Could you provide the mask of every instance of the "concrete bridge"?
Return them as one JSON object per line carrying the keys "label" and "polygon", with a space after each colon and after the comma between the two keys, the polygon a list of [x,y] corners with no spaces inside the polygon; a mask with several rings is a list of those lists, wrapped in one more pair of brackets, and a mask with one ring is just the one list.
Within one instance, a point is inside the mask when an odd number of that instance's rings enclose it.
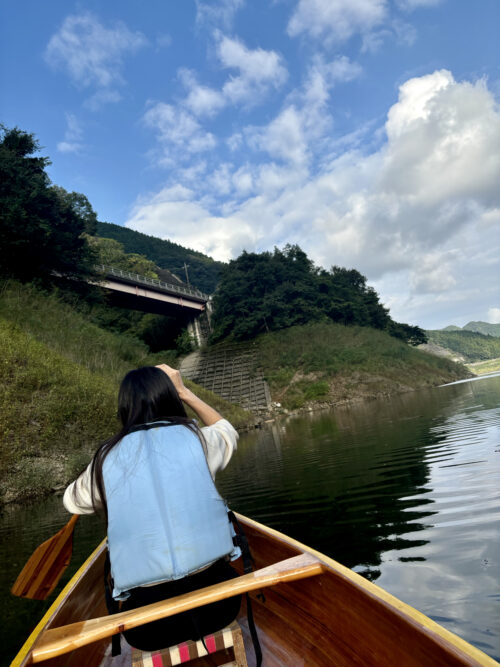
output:
{"label": "concrete bridge", "polygon": [[163,315],[173,316],[187,326],[189,332],[200,345],[206,340],[210,329],[209,314],[210,307],[209,296],[197,289],[181,284],[173,284],[150,278],[105,265],[99,265],[95,267],[103,276],[98,285],[111,291],[113,305],[125,308]]}

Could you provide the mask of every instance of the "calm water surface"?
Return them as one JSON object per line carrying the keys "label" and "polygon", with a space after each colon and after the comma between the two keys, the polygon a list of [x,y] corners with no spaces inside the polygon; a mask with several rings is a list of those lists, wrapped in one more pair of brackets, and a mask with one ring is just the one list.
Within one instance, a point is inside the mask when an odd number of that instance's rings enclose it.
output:
{"label": "calm water surface", "polygon": [[[359,572],[500,661],[500,377],[496,376],[352,407],[287,419],[243,436],[230,467],[218,477],[218,487],[234,509],[299,539]],[[48,604],[11,598],[7,589],[35,546],[55,532],[66,520],[57,497],[41,504],[21,509],[8,509],[0,519],[2,608],[2,644],[11,657]],[[102,528],[95,518],[83,517],[77,527],[73,571],[102,536]]]}

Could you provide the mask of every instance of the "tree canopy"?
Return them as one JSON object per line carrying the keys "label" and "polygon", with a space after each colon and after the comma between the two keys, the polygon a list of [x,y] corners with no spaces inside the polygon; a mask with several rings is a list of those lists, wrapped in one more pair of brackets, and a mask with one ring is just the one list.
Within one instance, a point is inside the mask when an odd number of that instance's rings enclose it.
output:
{"label": "tree canopy", "polygon": [[78,193],[68,193],[62,188],[52,185],[45,170],[50,162],[48,158],[33,155],[39,151],[39,145],[33,135],[16,128],[10,129],[0,125],[0,257],[0,275],[15,277],[23,280],[40,279],[51,282],[58,275],[68,278],[85,276],[93,273],[94,256],[82,233],[95,230],[96,217],[86,197]]}
{"label": "tree canopy", "polygon": [[230,337],[236,340],[250,339],[261,333],[278,330],[314,321],[329,320],[347,325],[368,326],[383,330],[414,345],[426,340],[425,334],[420,328],[394,322],[389,315],[388,309],[381,304],[375,290],[367,284],[366,278],[356,270],[333,266],[329,272],[316,266],[298,245],[288,245],[282,250],[275,248],[274,252],[252,253],[244,252],[222,269],[220,281],[213,302],[213,341]]}
{"label": "tree canopy", "polygon": [[[116,224],[98,221],[96,233],[100,236],[114,239],[122,244],[126,253],[138,253],[145,256],[157,266],[168,270],[179,277],[182,281],[186,281],[185,264],[187,265],[189,284],[210,295],[215,291],[223,264],[199,252],[184,247],[168,240],[156,238]],[[172,227],[177,223],[171,220]]]}
{"label": "tree canopy", "polygon": [[97,262],[101,264],[110,266],[151,278],[158,279],[159,277],[156,265],[144,256],[136,253],[125,253],[123,245],[114,239],[88,236],[87,239],[89,244],[93,249],[97,256]]}

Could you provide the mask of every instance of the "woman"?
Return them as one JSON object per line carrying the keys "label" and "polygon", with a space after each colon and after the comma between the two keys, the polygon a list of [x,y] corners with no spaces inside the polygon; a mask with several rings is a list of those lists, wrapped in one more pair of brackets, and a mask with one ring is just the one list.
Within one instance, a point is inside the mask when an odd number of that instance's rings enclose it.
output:
{"label": "woman", "polygon": [[[155,367],[143,367],[128,373],[121,384],[118,400],[118,413],[122,426],[119,432],[101,445],[87,469],[65,491],[63,502],[68,512],[82,514],[103,511],[107,519],[109,552],[114,600],[121,601],[120,609],[124,611],[204,587],[237,576],[227,561],[238,558],[239,550],[234,547],[225,504],[216,490],[213,479],[216,473],[227,465],[237,444],[238,433],[221,415],[185,387],[179,371],[163,364]],[[228,599],[124,632],[125,639],[133,646],[143,650],[158,650],[189,639],[198,639],[229,624],[239,612],[240,597]],[[184,405],[189,406],[206,426],[201,429],[187,417]]]}

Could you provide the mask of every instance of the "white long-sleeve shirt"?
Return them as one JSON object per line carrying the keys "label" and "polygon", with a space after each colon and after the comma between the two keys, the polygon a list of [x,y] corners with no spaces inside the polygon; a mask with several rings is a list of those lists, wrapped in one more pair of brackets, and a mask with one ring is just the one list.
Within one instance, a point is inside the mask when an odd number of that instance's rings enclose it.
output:
{"label": "white long-sleeve shirt", "polygon": [[[237,447],[238,433],[226,419],[221,419],[211,425],[201,428],[207,447],[207,463],[213,479],[215,474],[226,467]],[[63,504],[67,511],[73,514],[90,514],[94,512],[91,496],[91,463],[82,474],[66,488],[63,498]],[[76,485],[76,500],[73,492]]]}

